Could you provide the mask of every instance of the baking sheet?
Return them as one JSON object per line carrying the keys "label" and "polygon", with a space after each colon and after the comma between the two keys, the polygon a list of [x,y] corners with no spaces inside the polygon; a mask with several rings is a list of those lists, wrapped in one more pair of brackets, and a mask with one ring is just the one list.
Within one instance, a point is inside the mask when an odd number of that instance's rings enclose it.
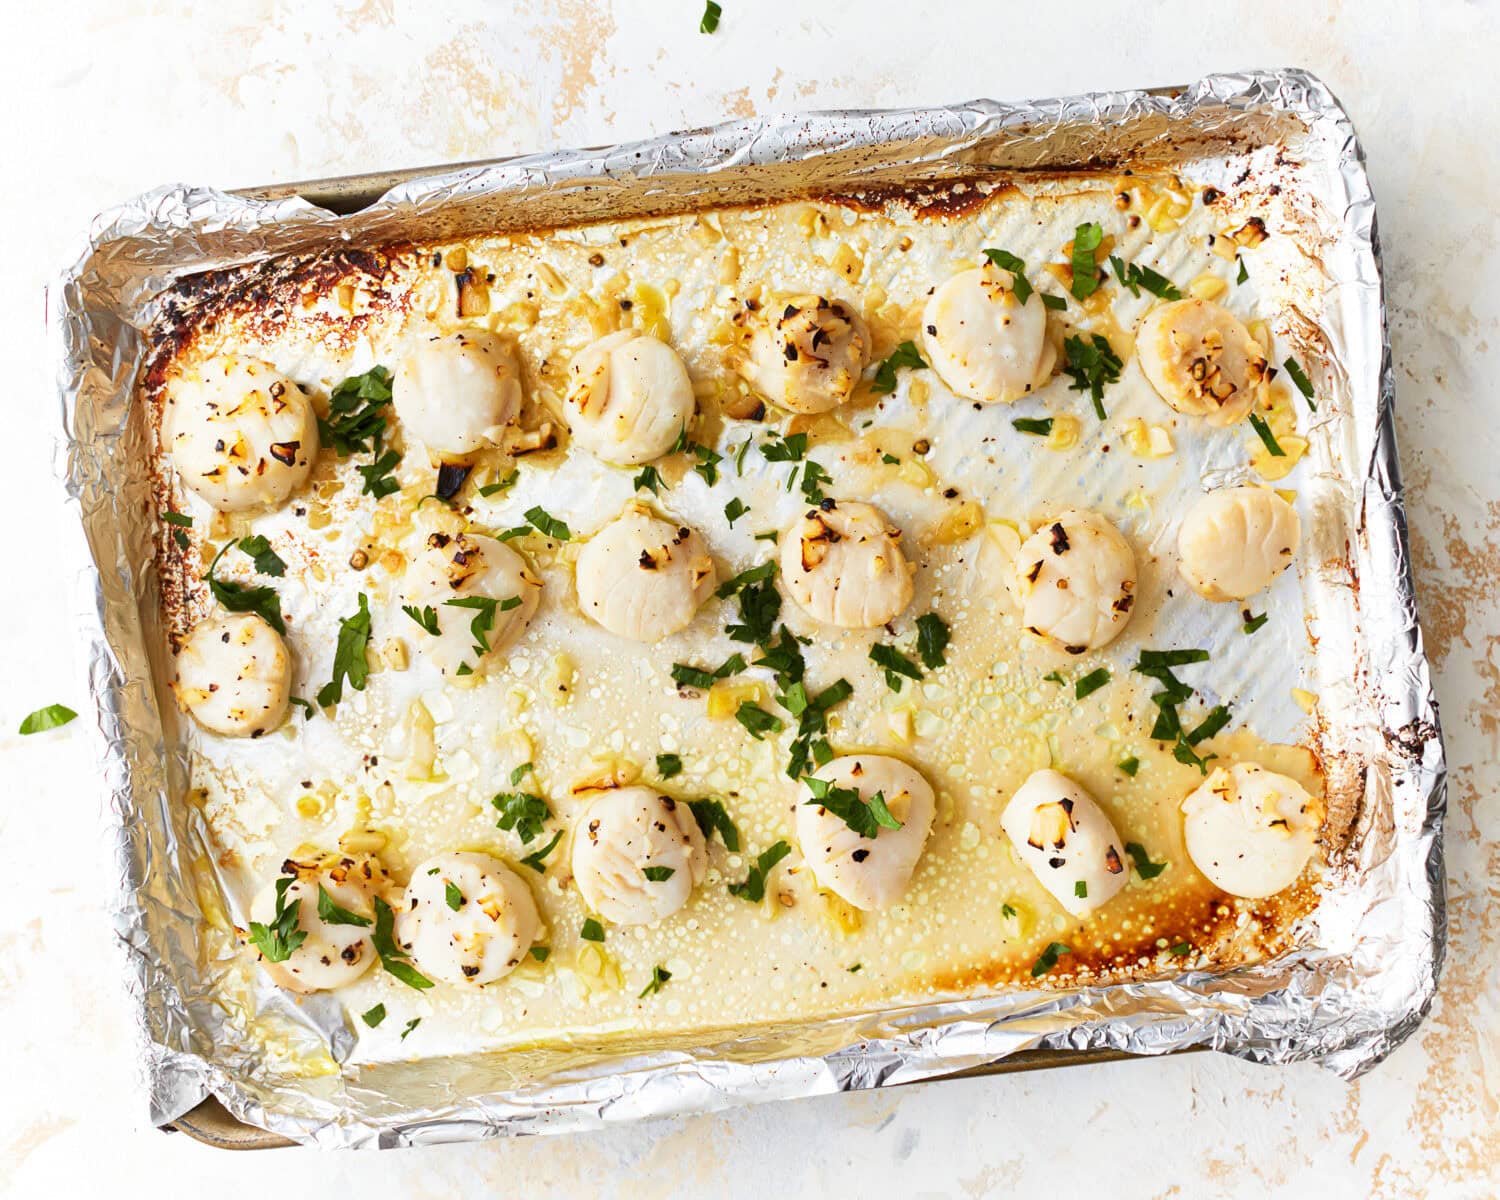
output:
{"label": "baking sheet", "polygon": [[[1107,1047],[1145,1054],[1202,1044],[1269,1061],[1308,1056],[1348,1075],[1370,1066],[1407,1034],[1429,1002],[1441,954],[1441,746],[1416,627],[1400,512],[1372,204],[1351,128],[1326,88],[1297,71],[1216,77],[1179,92],[1113,94],[1014,107],[983,102],[946,109],[829,114],[751,122],[604,151],[542,156],[405,183],[369,211],[337,220],[293,199],[255,203],[188,187],[162,189],[99,219],[88,251],[59,283],[52,308],[64,364],[61,383],[70,435],[64,467],[94,566],[83,575],[91,674],[108,738],[104,762],[118,833],[121,897],[116,919],[139,990],[154,1120],[168,1121],[214,1090],[241,1119],[324,1144],[392,1144],[581,1126],[626,1117],[916,1079],[982,1064],[1022,1049]],[[1338,889],[1318,909],[1315,936],[1291,959],[1232,972],[1037,996],[1004,996],[755,1032],[599,1061],[585,1051],[422,1060],[313,1079],[287,1079],[282,1065],[220,1044],[225,1021],[195,953],[201,895],[201,833],[182,804],[183,759],[164,744],[148,647],[162,642],[149,572],[149,495],[129,464],[144,462],[144,430],[131,400],[160,296],[185,272],[326,246],[332,236],[371,246],[420,228],[423,239],[612,215],[639,215],[897,180],[1096,164],[1205,164],[1279,143],[1309,204],[1305,219],[1328,234],[1322,311],[1311,314],[1346,418],[1318,467],[1344,485],[1354,619],[1320,622],[1320,660],[1356,664],[1335,731],[1353,761],[1369,763],[1353,848]],[[342,1052],[337,1004],[287,1006],[288,1028]]]}

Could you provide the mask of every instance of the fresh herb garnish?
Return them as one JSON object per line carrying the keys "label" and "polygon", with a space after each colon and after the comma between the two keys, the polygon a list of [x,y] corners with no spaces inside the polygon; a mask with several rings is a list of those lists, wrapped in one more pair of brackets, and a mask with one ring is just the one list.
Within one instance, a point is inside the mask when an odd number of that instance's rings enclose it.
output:
{"label": "fresh herb garnish", "polygon": [[1296,358],[1288,357],[1282,364],[1296,386],[1308,403],[1309,407],[1312,411],[1317,411],[1314,401],[1314,386]]}
{"label": "fresh herb garnish", "polygon": [[879,365],[871,387],[872,392],[882,395],[894,392],[896,385],[896,372],[900,369],[923,369],[928,366],[912,341],[908,340],[899,344],[890,356]]}
{"label": "fresh herb garnish", "polygon": [[656,765],[659,776],[664,780],[672,778],[681,772],[683,768],[681,757],[674,753],[664,753],[656,755]]}
{"label": "fresh herb garnish", "polygon": [[193,518],[185,514],[169,511],[160,512],[161,519],[170,525],[177,526],[171,532],[174,541],[179,549],[183,551],[188,550],[190,543],[184,529],[193,525]]}
{"label": "fresh herb garnish", "polygon": [[269,925],[254,921],[249,924],[250,939],[267,962],[274,963],[285,962],[307,938],[307,932],[298,928],[300,901],[286,902],[287,891],[295,880],[295,876],[284,876],[276,880],[275,889],[276,899],[273,919]]}
{"label": "fresh herb garnish", "polygon": [[60,704],[52,704],[34,711],[26,716],[20,724],[19,731],[20,735],[30,735],[65,726],[76,718],[78,714],[67,706]]}
{"label": "fresh herb garnish", "polygon": [[1270,454],[1274,457],[1285,457],[1285,451],[1279,444],[1274,434],[1265,420],[1257,414],[1252,412],[1248,417],[1250,424]]}
{"label": "fresh herb garnish", "polygon": [[[1155,679],[1163,685],[1162,690],[1152,695],[1152,699],[1160,711],[1149,735],[1155,740],[1174,743],[1173,755],[1177,761],[1198,767],[1203,774],[1207,774],[1207,762],[1216,756],[1200,757],[1193,749],[1192,735],[1185,734],[1177,708],[1194,695],[1194,689],[1177,678],[1172,668],[1208,660],[1209,652],[1199,649],[1165,651],[1142,651],[1133,671]],[[1205,730],[1200,738],[1210,736],[1227,722],[1228,710],[1219,705],[1193,733]]]}
{"label": "fresh herb garnish", "polygon": [[356,471],[363,478],[362,494],[370,494],[378,500],[400,491],[400,485],[392,473],[402,459],[401,454],[393,450],[388,450],[382,453],[369,464],[356,466]]}
{"label": "fresh herb garnish", "polygon": [[989,262],[1009,272],[1012,277],[1012,289],[1020,305],[1024,306],[1035,289],[1030,284],[1025,275],[1025,263],[1020,257],[1003,250],[985,248],[982,252]]}
{"label": "fresh herb garnish", "polygon": [[599,943],[605,942],[605,932],[600,922],[592,917],[587,917],[583,923],[580,932],[580,936],[583,940]]}
{"label": "fresh herb garnish", "polygon": [[364,374],[346,378],[331,393],[329,418],[317,418],[321,443],[331,448],[340,457],[373,449],[379,451],[387,423],[380,410],[392,401],[391,374],[385,367],[377,365]]}
{"label": "fresh herb garnish", "polygon": [[1054,670],[1043,676],[1043,681],[1050,682],[1059,685],[1063,685],[1066,681],[1059,671]]}
{"label": "fresh herb garnish", "polygon": [[1079,679],[1075,683],[1075,698],[1080,701],[1106,685],[1111,677],[1108,669],[1100,667]]}
{"label": "fresh herb garnish", "polygon": [[[374,901],[376,917],[372,941],[384,969],[406,985],[418,990],[423,990],[433,987],[433,982],[416,970],[409,960],[410,956],[397,942],[394,935],[394,913],[388,903],[378,895]],[[409,1025],[406,1032],[415,1026]]]}
{"label": "fresh herb garnish", "polygon": [[777,570],[775,560],[770,560],[758,567],[742,573],[721,586],[715,594],[723,598],[738,592],[740,622],[726,625],[725,632],[732,640],[757,644],[764,647],[769,641],[780,613],[782,599],[772,580]]}
{"label": "fresh herb garnish", "polygon": [[675,873],[675,868],[660,866],[651,866],[642,869],[642,874],[647,881],[654,882],[661,882],[670,879]]}
{"label": "fresh herb garnish", "polygon": [[706,690],[716,682],[744,670],[746,666],[743,656],[735,653],[712,672],[685,664],[674,663],[671,669],[671,676],[677,684]]}
{"label": "fresh herb garnish", "polygon": [[383,1003],[378,1003],[362,1014],[362,1019],[368,1027],[375,1028],[384,1020],[387,1014]]}
{"label": "fresh herb garnish", "polygon": [[519,468],[513,468],[503,479],[482,486],[477,489],[479,495],[486,498],[507,490],[514,486],[519,477]]}
{"label": "fresh herb garnish", "polygon": [[831,482],[831,477],[817,461],[808,459],[803,469],[800,490],[805,500],[811,504],[819,504],[826,497],[821,485]]}
{"label": "fresh herb garnish", "polygon": [[725,506],[723,512],[731,528],[736,520],[751,510],[739,497],[733,497]]}
{"label": "fresh herb garnish", "polygon": [[566,522],[553,517],[540,507],[540,505],[527,510],[524,514],[527,521],[536,529],[554,540],[566,542],[571,540],[571,532]]}
{"label": "fresh herb garnish", "polygon": [[767,462],[801,462],[807,453],[808,435],[804,432],[789,435],[784,437],[773,431],[769,436],[769,440],[762,444],[762,453]]}
{"label": "fresh herb garnish", "polygon": [[1241,627],[1243,633],[1247,635],[1253,634],[1267,623],[1269,614],[1265,613],[1253,616],[1248,609],[1243,611],[1244,621]]}
{"label": "fresh herb garnish", "polygon": [[889,811],[882,793],[877,791],[868,801],[862,799],[857,789],[837,786],[812,776],[803,779],[813,797],[806,804],[822,807],[845,822],[851,829],[864,838],[877,839],[880,828],[899,829],[902,824]]}
{"label": "fresh herb garnish", "polygon": [[1082,898],[1086,899],[1088,895],[1088,889],[1087,882],[1083,880],[1077,880],[1074,886],[1074,893],[1076,898]]}
{"label": "fresh herb garnish", "polygon": [[424,631],[433,636],[439,636],[440,630],[437,613],[430,605],[419,609],[411,605],[402,605],[402,611],[421,627]]}
{"label": "fresh herb garnish", "polygon": [[743,466],[745,457],[754,439],[748,436],[740,445],[735,454],[734,459],[735,467],[737,476],[743,476]]}
{"label": "fresh herb garnish", "polygon": [[794,779],[801,778],[805,773],[810,761],[819,766],[825,765],[834,757],[826,736],[828,712],[852,694],[853,689],[848,679],[841,679],[808,700],[800,712],[792,712],[798,722],[798,732],[791,744],[786,775]]}
{"label": "fresh herb garnish", "polygon": [[359,927],[365,928],[371,925],[371,920],[338,905],[320,881],[318,885],[317,909],[320,919],[329,924]]}
{"label": "fresh herb garnish", "polygon": [[1228,707],[1221,704],[1214,707],[1200,724],[1185,736],[1187,741],[1192,747],[1213,736],[1228,724],[1231,715]]}
{"label": "fresh herb garnish", "polygon": [[767,878],[773,868],[791,853],[791,848],[785,840],[779,840],[758,855],[745,881],[728,885],[729,893],[756,904],[764,899]]}
{"label": "fresh herb garnish", "polygon": [[899,457],[889,453],[883,453],[881,457],[882,463],[889,465],[899,465],[901,461]]}
{"label": "fresh herb garnish", "polygon": [[705,9],[700,22],[700,34],[713,34],[717,30],[722,13],[722,6],[714,0],[706,0]]}
{"label": "fresh herb garnish", "polygon": [[515,596],[500,600],[485,596],[469,596],[446,600],[444,605],[476,611],[469,628],[475,640],[473,650],[476,656],[481,658],[491,650],[488,636],[493,630],[497,612],[509,612],[520,606],[521,598]]}
{"label": "fresh herb garnish", "polygon": [[671,973],[659,964],[653,967],[651,980],[638,996],[639,999],[660,992],[663,986],[671,977]]}
{"label": "fresh herb garnish", "polygon": [[1039,293],[1040,298],[1043,305],[1050,310],[1059,311],[1065,310],[1067,306],[1067,302],[1064,297],[1047,293]]}
{"label": "fresh herb garnish", "polygon": [[774,560],[769,560],[736,575],[718,586],[715,593],[717,598],[726,599],[735,595],[748,586],[768,579],[776,573],[777,565]]}
{"label": "fresh herb garnish", "polygon": [[1060,955],[1070,955],[1074,952],[1067,944],[1055,941],[1048,944],[1031,968],[1031,974],[1033,978],[1039,977],[1051,971],[1057,964]]}
{"label": "fresh herb garnish", "polygon": [[903,687],[903,677],[919,681],[922,677],[922,670],[894,648],[883,643],[875,643],[870,646],[868,654],[870,659],[883,669],[887,686],[891,691],[900,692]]}
{"label": "fresh herb garnish", "polygon": [[561,840],[563,831],[559,830],[547,844],[540,849],[522,858],[522,863],[538,873],[545,873],[545,860]]}
{"label": "fresh herb garnish", "polygon": [[529,773],[534,774],[534,764],[528,761],[519,765],[512,770],[509,777],[510,783],[513,788],[519,785],[522,779]]}
{"label": "fresh herb garnish", "polygon": [[1236,259],[1238,270],[1236,281],[1237,284],[1243,284],[1249,280],[1249,274],[1246,265],[1242,257],[1237,254]]}
{"label": "fresh herb garnish", "polygon": [[514,831],[524,844],[529,843],[541,835],[545,821],[552,816],[550,808],[543,798],[530,792],[500,792],[492,798],[492,804],[500,814],[496,826],[505,831]]}
{"label": "fresh herb garnish", "polygon": [[1023,433],[1044,436],[1050,435],[1054,424],[1054,418],[1025,418],[1013,419],[1011,423],[1015,429]]}
{"label": "fresh herb garnish", "polygon": [[784,724],[778,717],[749,701],[742,701],[735,713],[735,718],[751,735],[756,740],[762,740],[766,733],[778,733],[784,728]]}
{"label": "fresh herb garnish", "polygon": [[545,962],[548,958],[550,954],[550,947],[545,945],[535,945],[529,948],[529,952],[534,959],[539,962]]}
{"label": "fresh herb garnish", "polygon": [[723,460],[723,456],[718,453],[711,448],[694,442],[690,447],[694,455],[698,460],[692,469],[701,476],[709,487],[714,486],[718,479],[718,466]]}
{"label": "fresh herb garnish", "polygon": [[917,636],[917,651],[924,665],[930,670],[936,669],[945,665],[945,652],[951,638],[950,627],[937,613],[928,613],[916,619]]}
{"label": "fresh herb garnish", "polygon": [[332,680],[317,692],[317,702],[325,708],[337,704],[342,699],[344,680],[356,691],[364,690],[368,674],[366,653],[371,633],[371,616],[366,595],[362,591],[358,596],[358,610],[341,621],[336,645]]}
{"label": "fresh herb garnish", "polygon": [[288,702],[305,710],[304,711],[306,718],[310,719],[316,714],[317,710],[313,704],[302,697],[294,696],[288,696]]}
{"label": "fresh herb garnish", "polygon": [[445,885],[445,902],[449,909],[456,912],[462,908],[466,900],[461,890],[451,881],[447,881]]}
{"label": "fresh herb garnish", "polygon": [[1183,294],[1169,279],[1150,268],[1134,262],[1127,265],[1117,256],[1111,255],[1109,260],[1119,281],[1138,299],[1141,287],[1163,300],[1180,300]]}
{"label": "fresh herb garnish", "polygon": [[1177,957],[1182,957],[1191,953],[1192,947],[1189,942],[1184,941],[1176,944],[1171,947],[1169,951],[1170,954]]}
{"label": "fresh herb garnish", "polygon": [[420,1025],[422,1018],[418,1017],[408,1021],[400,1036],[400,1040],[404,1041],[410,1033],[411,1033]]}
{"label": "fresh herb garnish", "polygon": [[279,598],[275,590],[267,586],[254,586],[216,578],[215,571],[218,562],[229,549],[238,543],[232,539],[217,553],[204,577],[214,598],[228,611],[240,613],[248,612],[258,615],[282,635],[287,634],[280,608]]}
{"label": "fresh herb garnish", "polygon": [[706,840],[712,837],[713,832],[717,831],[727,850],[736,854],[740,848],[740,840],[738,831],[722,803],[714,798],[687,801],[688,805]]}
{"label": "fresh herb garnish", "polygon": [[1095,252],[1103,242],[1103,229],[1096,221],[1076,226],[1071,256],[1072,278],[1070,291],[1077,300],[1084,300],[1097,290],[1098,282]]}
{"label": "fresh herb garnish", "polygon": [[239,540],[238,545],[239,550],[252,559],[256,569],[259,573],[281,578],[285,573],[285,563],[272,548],[267,538],[262,535],[250,535]]}
{"label": "fresh herb garnish", "polygon": [[1166,861],[1160,862],[1153,862],[1144,846],[1138,843],[1130,842],[1125,847],[1127,854],[1131,857],[1135,870],[1143,880],[1150,880],[1161,874],[1169,865]]}
{"label": "fresh herb garnish", "polygon": [[659,494],[659,490],[663,485],[663,480],[657,468],[653,465],[647,464],[633,480],[633,487],[637,490],[648,489],[654,494]]}
{"label": "fresh herb garnish", "polygon": [[1097,415],[1102,421],[1107,415],[1102,403],[1104,387],[1118,381],[1123,364],[1105,337],[1095,333],[1087,343],[1080,334],[1066,338],[1064,344],[1067,362],[1062,371],[1071,379],[1070,390],[1088,392]]}
{"label": "fresh herb garnish", "polygon": [[1137,774],[1140,767],[1140,760],[1135,756],[1130,756],[1118,763],[1119,769],[1128,776],[1134,778]]}

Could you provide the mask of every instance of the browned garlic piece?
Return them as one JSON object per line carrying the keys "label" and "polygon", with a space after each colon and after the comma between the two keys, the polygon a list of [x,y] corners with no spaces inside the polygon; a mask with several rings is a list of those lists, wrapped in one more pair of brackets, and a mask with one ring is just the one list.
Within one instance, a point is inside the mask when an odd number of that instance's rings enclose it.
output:
{"label": "browned garlic piece", "polygon": [[564,404],[573,439],[598,458],[610,463],[638,465],[666,454],[692,420],[697,407],[690,378],[677,351],[659,340],[632,330],[622,330],[600,339],[575,356],[569,367],[569,390]]}
{"label": "browned garlic piece", "polygon": [[818,770],[816,778],[838,789],[853,789],[866,805],[878,792],[900,829],[878,828],[876,837],[868,839],[815,799],[799,802],[795,811],[796,832],[801,850],[818,883],[861,910],[880,910],[898,902],[906,892],[929,833],[936,807],[933,789],[919,772],[898,758],[875,754],[855,754],[837,757]]}
{"label": "browned garlic piece", "polygon": [[[305,860],[286,860],[278,880],[273,880],[260,892],[251,907],[251,919],[271,928],[277,915],[277,883],[289,878],[282,903],[285,910],[296,906],[296,928],[307,936],[282,962],[271,962],[262,955],[261,964],[277,984],[301,994],[334,989],[350,984],[363,975],[378,957],[370,940],[375,916],[374,899],[387,888],[388,880],[382,864],[368,856],[327,855]],[[325,920],[319,913],[319,887],[337,907],[367,922],[362,925]]]}
{"label": "browned garlic piece", "polygon": [[278,727],[288,708],[290,684],[290,660],[284,641],[274,628],[258,615],[245,613],[208,618],[194,627],[177,656],[174,690],[179,706],[210,732],[232,737],[257,737]]}
{"label": "browned garlic piece", "polygon": [[1179,574],[1198,594],[1211,601],[1240,601],[1270,586],[1292,562],[1300,542],[1300,522],[1294,507],[1272,490],[1253,486],[1238,486],[1217,490],[1198,499],[1184,519],[1178,534]]}
{"label": "browned garlic piece", "polygon": [[958,396],[982,403],[1009,403],[1041,387],[1050,378],[1056,361],[1056,348],[1047,336],[1047,312],[1039,294],[1031,293],[1023,305],[1016,299],[1011,272],[990,263],[959,273],[936,289],[928,300],[922,316],[923,344],[928,360],[945,384]]}
{"label": "browned garlic piece", "polygon": [[1215,768],[1198,788],[1183,801],[1186,848],[1195,866],[1209,881],[1229,894],[1250,899],[1268,897],[1294,884],[1316,849],[1322,807],[1294,780],[1251,763],[1237,763],[1230,767]]}
{"label": "browned garlic piece", "polygon": [[591,538],[580,550],[574,569],[580,611],[610,632],[632,640],[651,643],[685,628],[713,591],[717,577],[713,560],[701,535],[689,527],[654,514],[648,507],[633,503]]}
{"label": "browned garlic piece", "polygon": [[612,923],[621,926],[650,924],[669,916],[685,905],[695,885],[701,881],[707,869],[707,854],[702,832],[688,807],[643,786],[629,786],[606,791],[593,800],[579,819],[573,834],[572,868],[579,891],[591,910]]}
{"label": "browned garlic piece", "polygon": [[1150,311],[1137,330],[1136,345],[1142,372],[1162,399],[1177,412],[1205,417],[1211,425],[1229,426],[1243,419],[1269,396],[1269,368],[1262,349],[1242,322],[1226,309],[1207,300],[1189,298],[1163,304]]}
{"label": "browned garlic piece", "polygon": [[788,594],[811,618],[845,628],[876,628],[890,621],[906,609],[913,596],[912,571],[899,545],[900,531],[878,508],[862,502],[826,500],[787,528],[780,541],[781,574]]}
{"label": "browned garlic piece", "polygon": [[484,447],[500,444],[506,428],[516,421],[523,401],[520,367],[513,349],[495,334],[482,330],[464,330],[423,341],[400,363],[392,383],[394,409],[406,432],[426,447],[435,462],[462,462]]}
{"label": "browned garlic piece", "polygon": [[1025,540],[1017,553],[1011,589],[1021,610],[1021,624],[1030,633],[1075,654],[1106,645],[1124,629],[1134,605],[1137,576],[1136,558],[1128,542],[1113,524],[1095,511],[1067,508]]}
{"label": "browned garlic piece", "polygon": [[278,505],[306,481],[319,450],[316,416],[308,394],[269,364],[248,358],[223,355],[209,360],[168,383],[163,434],[177,472],[184,484],[218,510],[231,512]]}
{"label": "browned garlic piece", "polygon": [[1121,842],[1112,824],[1092,796],[1071,778],[1054,770],[1035,771],[1007,803],[1000,822],[1020,859],[1069,913],[1081,917],[1104,905],[1128,884],[1129,876]]}
{"label": "browned garlic piece", "polygon": [[542,585],[520,554],[496,539],[484,535],[432,533],[424,549],[408,567],[402,584],[403,602],[422,613],[431,607],[438,630],[437,635],[414,622],[404,631],[415,639],[414,645],[446,674],[456,674],[464,666],[472,673],[517,639],[535,614]]}
{"label": "browned garlic piece", "polygon": [[398,941],[424,976],[443,982],[481,986],[503,978],[518,965],[537,938],[540,922],[533,895],[517,874],[491,855],[475,852],[448,852],[431,857],[413,869],[395,931]]}
{"label": "browned garlic piece", "polygon": [[768,303],[757,316],[746,356],[739,371],[758,393],[771,403],[794,412],[811,414],[825,412],[848,401],[870,356],[870,334],[863,320],[850,303],[806,294]]}

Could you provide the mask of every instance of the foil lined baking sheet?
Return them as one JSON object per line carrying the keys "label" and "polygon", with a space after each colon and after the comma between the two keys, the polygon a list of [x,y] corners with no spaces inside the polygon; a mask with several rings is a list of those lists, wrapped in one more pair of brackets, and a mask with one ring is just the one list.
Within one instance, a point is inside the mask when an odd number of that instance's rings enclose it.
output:
{"label": "foil lined baking sheet", "polygon": [[[401,1145],[548,1131],[931,1078],[1041,1049],[1063,1064],[1077,1051],[1107,1049],[1145,1055],[1205,1046],[1266,1063],[1310,1058],[1348,1077],[1370,1068],[1410,1033],[1430,1005],[1443,953],[1443,751],[1415,610],[1397,461],[1373,199],[1351,123],[1322,83],[1298,70],[1213,76],[1184,89],[1111,93],[1044,102],[767,118],[600,150],[540,155],[405,180],[364,211],[338,217],[297,198],[255,199],[181,185],[157,189],[97,218],[86,249],[50,297],[65,431],[60,468],[80,518],[79,619],[98,722],[118,885],[113,915],[136,1000],[152,1120],[165,1124],[214,1093],[239,1120],[322,1145]],[[1325,746],[1363,769],[1352,836],[1294,954],[1236,970],[1058,992],[995,995],[675,1041],[567,1047],[415,1060],[305,1079],[238,1040],[199,944],[204,897],[190,864],[206,852],[201,818],[180,800],[187,786],[185,756],[162,734],[167,675],[151,548],[150,437],[136,386],[164,295],[183,275],[300,252],[694,210],[707,204],[766,202],[793,194],[1007,172],[1210,165],[1271,150],[1307,201],[1298,211],[1318,240],[1326,286],[1307,322],[1345,418],[1318,467],[1338,477],[1352,619],[1319,625],[1319,653],[1352,682],[1321,730]],[[344,1061],[351,1040],[336,1000],[268,998],[288,1023]]]}

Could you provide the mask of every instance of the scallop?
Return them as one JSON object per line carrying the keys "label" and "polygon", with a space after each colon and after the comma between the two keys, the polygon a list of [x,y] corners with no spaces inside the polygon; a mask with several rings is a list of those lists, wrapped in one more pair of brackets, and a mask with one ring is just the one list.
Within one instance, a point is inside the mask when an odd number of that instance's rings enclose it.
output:
{"label": "scallop", "polygon": [[1300,876],[1317,846],[1321,807],[1297,781],[1249,762],[1216,768],[1183,802],[1186,847],[1195,866],[1213,885],[1232,895],[1252,899],[1269,897],[1291,886]]}
{"label": "scallop", "polygon": [[392,385],[394,408],[406,432],[426,447],[431,457],[440,462],[463,462],[482,449],[500,443],[507,428],[516,422],[522,402],[521,370],[513,348],[498,336],[483,330],[464,330],[424,341],[403,360],[395,374]]}
{"label": "scallop", "polygon": [[177,656],[173,687],[179,706],[207,731],[229,737],[258,737],[278,727],[287,712],[290,687],[290,661],[285,642],[278,632],[259,615],[231,614],[206,619],[193,628]]}
{"label": "scallop", "polygon": [[913,596],[912,571],[899,545],[901,532],[878,508],[863,502],[826,500],[817,508],[809,510],[782,535],[780,546],[781,573],[788,595],[810,616],[823,623],[846,628],[876,628],[890,621],[906,609]]}
{"label": "scallop", "polygon": [[[296,908],[295,929],[306,935],[282,962],[272,962],[262,954],[261,963],[277,985],[302,994],[344,987],[360,978],[377,958],[371,938],[375,916],[374,901],[388,887],[387,873],[378,861],[368,856],[327,855],[304,860],[285,860],[280,877],[267,885],[251,905],[252,920],[271,929],[277,920],[279,886],[285,890],[281,910]],[[320,915],[320,889],[335,907],[356,919],[328,919]]]}
{"label": "scallop", "polygon": [[1055,770],[1040,770],[1032,773],[1002,811],[1001,825],[1019,857],[1047,891],[1073,916],[1083,917],[1105,904],[1127,885],[1129,876],[1116,830],[1093,797],[1073,779]]}
{"label": "scallop", "polygon": [[740,371],[753,388],[770,403],[798,413],[813,414],[829,411],[849,400],[870,357],[871,343],[868,328],[852,306],[841,300],[808,295],[791,297],[765,306],[757,320]]}
{"label": "scallop", "polygon": [[660,457],[669,451],[694,417],[695,400],[689,376],[676,350],[655,338],[627,329],[598,340],[575,357],[569,367],[569,389],[564,403],[573,439],[601,460],[622,465],[638,465]]}
{"label": "scallop", "polygon": [[536,612],[542,584],[519,553],[494,538],[476,534],[451,534],[431,533],[424,549],[407,568],[402,590],[404,604],[424,619],[403,627],[418,647],[444,674],[473,673],[518,639]]}
{"label": "scallop", "polygon": [[1146,315],[1136,334],[1136,348],[1142,371],[1160,397],[1177,412],[1205,417],[1211,425],[1228,426],[1240,421],[1269,396],[1269,365],[1260,346],[1239,319],[1223,307],[1206,300],[1189,298],[1161,304]]}
{"label": "scallop", "polygon": [[1118,636],[1128,621],[1134,604],[1137,575],[1136,559],[1128,541],[1108,519],[1091,510],[1065,509],[1024,541],[1017,553],[1011,587],[1021,611],[1021,623],[1028,632],[1073,654],[1104,646]]}
{"label": "scallop", "polygon": [[572,870],[580,893],[591,910],[612,923],[623,926],[652,924],[671,915],[683,906],[707,870],[707,857],[703,834],[687,806],[644,786],[631,786],[605,791],[590,803],[573,831]]}
{"label": "scallop", "polygon": [[428,859],[414,868],[396,924],[396,937],[422,974],[439,981],[476,987],[495,982],[510,973],[521,961],[536,940],[541,924],[531,891],[516,873],[495,857],[479,852],[446,852]]}
{"label": "scallop", "polygon": [[916,769],[896,758],[875,754],[856,754],[836,757],[818,771],[816,778],[838,789],[852,789],[865,805],[879,793],[900,829],[877,827],[877,837],[866,837],[815,798],[796,805],[795,827],[802,854],[819,885],[833,892],[858,909],[870,911],[886,908],[903,898],[929,834],[935,810],[934,789]]}
{"label": "scallop", "polygon": [[922,314],[923,343],[929,361],[947,387],[958,396],[982,403],[1009,403],[1036,390],[1049,380],[1056,362],[1056,347],[1047,335],[1047,312],[1039,294],[1032,292],[1023,304],[1016,297],[1012,273],[992,264],[962,272],[940,285],[929,298]]}
{"label": "scallop", "polygon": [[267,363],[239,356],[223,356],[209,360],[168,383],[163,432],[176,472],[185,485],[219,511],[235,512],[279,505],[306,481],[320,448],[316,417],[310,398],[301,387]]}
{"label": "scallop", "polygon": [[633,504],[591,538],[579,552],[574,569],[580,611],[614,635],[650,644],[686,627],[715,588],[716,570],[704,539],[690,527],[655,514],[643,506]]}
{"label": "scallop", "polygon": [[1179,574],[1203,598],[1218,602],[1242,600],[1270,586],[1292,562],[1300,542],[1300,522],[1294,507],[1272,490],[1254,486],[1237,486],[1210,492],[1195,503],[1183,521],[1178,534]]}

